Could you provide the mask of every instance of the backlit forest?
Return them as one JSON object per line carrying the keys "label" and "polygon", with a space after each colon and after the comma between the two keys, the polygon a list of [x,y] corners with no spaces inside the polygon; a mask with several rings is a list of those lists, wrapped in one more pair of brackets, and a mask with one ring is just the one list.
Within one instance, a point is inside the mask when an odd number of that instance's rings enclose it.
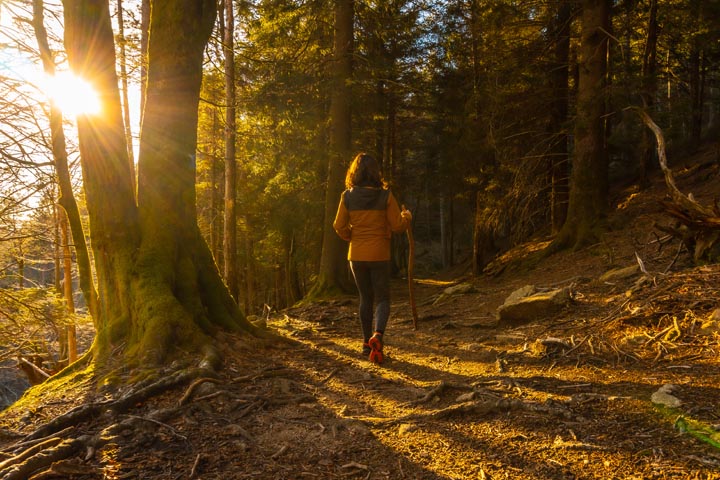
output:
{"label": "backlit forest", "polygon": [[[370,152],[382,162],[383,173],[398,199],[414,213],[416,273],[428,276],[457,267],[481,276],[496,256],[531,238],[549,238],[555,250],[593,244],[608,227],[604,217],[612,205],[611,188],[629,183],[644,189],[649,173],[658,169],[656,137],[637,113],[638,108],[660,127],[670,155],[690,154],[718,133],[720,3],[697,0],[339,1],[237,1],[218,4],[207,43],[198,42],[203,57],[195,144],[183,148],[189,158],[142,170],[142,155],[170,144],[161,137],[181,131],[171,122],[185,114],[149,107],[145,100],[162,97],[174,80],[166,76],[164,86],[152,91],[154,60],[162,58],[169,72],[175,53],[194,40],[179,33],[154,53],[149,3],[112,1],[107,12],[113,50],[101,53],[114,65],[102,80],[85,74],[85,84],[50,88],[48,78],[73,70],[82,78],[83,60],[73,48],[94,49],[92,34],[84,47],[73,46],[66,12],[58,2],[4,0],[0,7],[0,185],[0,313],[2,320],[0,359],[42,357],[49,372],[75,357],[74,322],[93,312],[99,276],[101,316],[115,314],[103,307],[109,284],[102,286],[109,267],[97,266],[99,247],[135,220],[134,207],[153,195],[143,192],[188,176],[194,187],[190,198],[200,232],[229,291],[241,309],[231,316],[263,315],[307,299],[326,298],[349,288],[343,245],[330,229],[346,166],[357,151]],[[77,108],[97,90],[104,104],[112,103],[122,135],[97,133],[98,150],[84,156],[82,131],[96,114]],[[122,177],[93,171],[93,154],[106,159],[124,150]],[[169,185],[167,196],[161,189],[152,210],[161,218],[188,206],[172,200]],[[394,273],[402,277],[407,266],[407,241],[398,235],[393,244]],[[94,213],[92,197],[101,195],[113,208]],[[115,228],[92,234],[92,227],[105,221]],[[155,138],[161,146],[143,147],[145,139]],[[140,208],[139,221],[154,223]],[[192,225],[193,212],[178,222]],[[102,56],[90,50],[89,63]],[[111,247],[102,254],[117,255]]]}

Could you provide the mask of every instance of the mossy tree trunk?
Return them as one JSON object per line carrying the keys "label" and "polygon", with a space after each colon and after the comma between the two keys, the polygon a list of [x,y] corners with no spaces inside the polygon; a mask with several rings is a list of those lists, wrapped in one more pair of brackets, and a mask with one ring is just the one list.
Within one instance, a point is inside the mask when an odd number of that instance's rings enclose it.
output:
{"label": "mossy tree trunk", "polygon": [[608,163],[606,150],[604,125],[609,13],[609,0],[583,0],[582,5],[582,21],[581,42],[579,48],[579,81],[577,99],[577,110],[575,128],[575,147],[573,159],[567,219],[550,249],[570,247],[578,248],[596,242],[601,231],[603,218],[607,212],[608,180]]}
{"label": "mossy tree trunk", "polygon": [[65,0],[65,41],[71,68],[94,84],[100,95],[103,110],[100,115],[78,118],[81,160],[98,285],[99,309],[95,319],[97,334],[93,350],[96,360],[102,362],[119,345],[125,345],[125,362],[156,364],[176,352],[201,352],[209,343],[209,335],[217,328],[252,330],[223,283],[208,247],[200,235],[195,211],[195,167],[197,112],[202,70],[203,52],[215,19],[216,9],[214,0],[152,1],[149,35],[147,77],[138,164],[137,204],[127,154],[115,63],[114,45],[107,0]]}

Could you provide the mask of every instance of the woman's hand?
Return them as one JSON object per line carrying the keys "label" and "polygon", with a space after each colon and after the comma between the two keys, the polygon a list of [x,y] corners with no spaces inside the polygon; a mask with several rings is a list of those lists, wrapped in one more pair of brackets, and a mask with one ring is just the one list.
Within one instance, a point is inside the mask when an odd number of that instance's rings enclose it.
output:
{"label": "woman's hand", "polygon": [[412,216],[411,212],[404,207],[404,204],[402,207],[401,215],[403,219],[409,222],[412,220]]}

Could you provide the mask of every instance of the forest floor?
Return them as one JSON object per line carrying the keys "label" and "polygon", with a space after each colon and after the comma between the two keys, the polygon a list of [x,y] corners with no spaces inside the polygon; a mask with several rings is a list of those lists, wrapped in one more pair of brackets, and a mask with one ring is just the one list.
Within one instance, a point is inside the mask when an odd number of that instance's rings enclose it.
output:
{"label": "forest floor", "polygon": [[[220,378],[172,389],[138,404],[119,418],[139,419],[97,451],[88,451],[62,462],[38,478],[189,479],[720,479],[720,265],[691,266],[688,254],[653,228],[654,223],[669,224],[658,201],[667,193],[661,177],[650,189],[639,194],[632,187],[617,193],[609,230],[601,243],[579,251],[557,253],[531,268],[514,266],[516,261],[545,246],[544,240],[527,244],[503,255],[494,265],[495,275],[471,276],[462,270],[429,279],[419,275],[414,286],[420,320],[414,330],[405,280],[395,281],[392,315],[386,336],[386,362],[377,366],[361,356],[355,296],[272,313],[267,326],[288,340],[272,345],[249,343],[245,337],[227,336],[218,340],[225,356]],[[104,395],[88,386],[83,392],[50,398],[32,410],[10,409],[0,416],[0,463],[26,434],[63,412]],[[526,285],[547,288],[568,287],[572,301],[560,312],[520,324],[499,326],[495,312],[511,292]],[[679,188],[708,206],[718,194],[719,164],[705,161],[717,152],[706,152],[683,167],[673,167]],[[640,259],[646,272],[603,282],[599,276],[612,269],[638,265]],[[94,432],[105,426],[108,419],[100,417],[72,427],[81,432]],[[443,294],[449,286],[467,284],[462,294]],[[669,400],[661,405],[657,391],[668,384]],[[169,406],[176,413],[168,418],[154,415]]]}

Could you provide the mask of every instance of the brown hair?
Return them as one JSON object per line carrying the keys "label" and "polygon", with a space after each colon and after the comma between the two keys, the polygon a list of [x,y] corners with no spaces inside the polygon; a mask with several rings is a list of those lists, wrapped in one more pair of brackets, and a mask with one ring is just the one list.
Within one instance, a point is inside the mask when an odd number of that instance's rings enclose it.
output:
{"label": "brown hair", "polygon": [[372,156],[362,151],[356,155],[348,169],[345,180],[345,187],[348,189],[358,186],[363,187],[386,187],[386,182],[383,180],[378,161]]}

